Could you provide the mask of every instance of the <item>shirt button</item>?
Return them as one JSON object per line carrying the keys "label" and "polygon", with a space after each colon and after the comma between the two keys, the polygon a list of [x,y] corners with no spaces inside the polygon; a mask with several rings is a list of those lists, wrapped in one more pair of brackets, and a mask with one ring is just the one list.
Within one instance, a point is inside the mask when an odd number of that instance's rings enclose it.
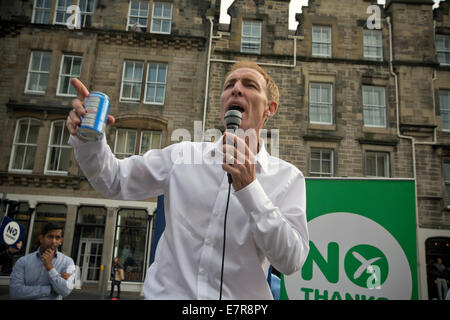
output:
{"label": "shirt button", "polygon": [[206,274],[205,273],[205,269],[201,268],[199,270],[199,274],[202,275]]}
{"label": "shirt button", "polygon": [[207,246],[211,246],[212,243],[211,242],[208,238],[205,242],[205,243]]}

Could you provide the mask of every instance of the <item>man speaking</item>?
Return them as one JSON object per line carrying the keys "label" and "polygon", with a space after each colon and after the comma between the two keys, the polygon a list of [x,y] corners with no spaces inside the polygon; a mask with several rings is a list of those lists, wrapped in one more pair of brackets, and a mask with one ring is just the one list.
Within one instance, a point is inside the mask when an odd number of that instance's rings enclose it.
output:
{"label": "man speaking", "polygon": [[[266,121],[277,112],[279,95],[277,86],[268,74],[256,64],[249,62],[240,62],[234,65],[226,77],[221,97],[221,119],[226,127],[225,116],[230,110],[240,112],[240,132],[245,132],[245,137],[228,132],[217,142],[184,142],[173,144],[163,149],[151,150],[141,156],[132,156],[121,161],[113,155],[104,137],[100,141],[88,142],[83,141],[76,136],[80,118],[86,112],[80,100],[76,99],[72,102],[73,108],[67,119],[67,126],[71,135],[69,142],[74,148],[76,158],[82,170],[94,188],[108,198],[130,200],[142,200],[164,194],[166,227],[157,246],[154,263],[150,266],[145,278],[144,293],[146,299],[273,299],[267,280],[267,275],[270,264],[284,274],[291,274],[300,268],[310,250],[306,218],[305,180],[303,174],[293,165],[269,155],[260,139],[251,139],[250,131],[257,138]],[[72,83],[83,98],[90,93],[78,79],[72,79]],[[187,155],[192,159],[202,159],[200,164],[186,160]],[[114,124],[114,118],[108,115],[108,124]]]}

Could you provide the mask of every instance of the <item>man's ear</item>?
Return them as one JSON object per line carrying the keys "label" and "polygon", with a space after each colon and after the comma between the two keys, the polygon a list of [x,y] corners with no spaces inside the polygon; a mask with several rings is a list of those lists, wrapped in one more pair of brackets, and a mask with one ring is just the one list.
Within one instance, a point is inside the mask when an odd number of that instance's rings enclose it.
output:
{"label": "man's ear", "polygon": [[266,114],[267,118],[269,118],[273,116],[277,111],[278,106],[277,102],[273,101],[272,101],[268,103],[268,107],[270,107],[266,110]]}

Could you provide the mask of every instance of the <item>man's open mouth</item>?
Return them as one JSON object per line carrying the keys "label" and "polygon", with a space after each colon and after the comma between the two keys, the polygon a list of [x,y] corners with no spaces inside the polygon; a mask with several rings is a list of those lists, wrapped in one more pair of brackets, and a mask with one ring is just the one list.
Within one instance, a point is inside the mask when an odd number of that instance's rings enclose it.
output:
{"label": "man's open mouth", "polygon": [[233,104],[227,109],[230,110],[236,110],[241,112],[245,112],[245,109],[241,106],[237,104]]}

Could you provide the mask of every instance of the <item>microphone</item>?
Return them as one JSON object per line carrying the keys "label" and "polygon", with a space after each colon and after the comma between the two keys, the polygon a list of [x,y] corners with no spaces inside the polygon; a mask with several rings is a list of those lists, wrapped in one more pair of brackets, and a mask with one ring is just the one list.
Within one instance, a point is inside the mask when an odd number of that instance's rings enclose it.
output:
{"label": "microphone", "polygon": [[[233,132],[231,133],[236,133],[237,130],[241,124],[242,118],[242,113],[238,110],[230,110],[225,113],[225,114],[224,118],[227,130],[231,130]],[[229,185],[230,184],[232,183],[232,177],[230,173],[227,173]]]}
{"label": "microphone", "polygon": [[239,127],[241,123],[242,119],[242,113],[238,110],[230,110],[225,113],[225,114],[224,118],[227,130],[233,130],[233,133],[235,133]]}

